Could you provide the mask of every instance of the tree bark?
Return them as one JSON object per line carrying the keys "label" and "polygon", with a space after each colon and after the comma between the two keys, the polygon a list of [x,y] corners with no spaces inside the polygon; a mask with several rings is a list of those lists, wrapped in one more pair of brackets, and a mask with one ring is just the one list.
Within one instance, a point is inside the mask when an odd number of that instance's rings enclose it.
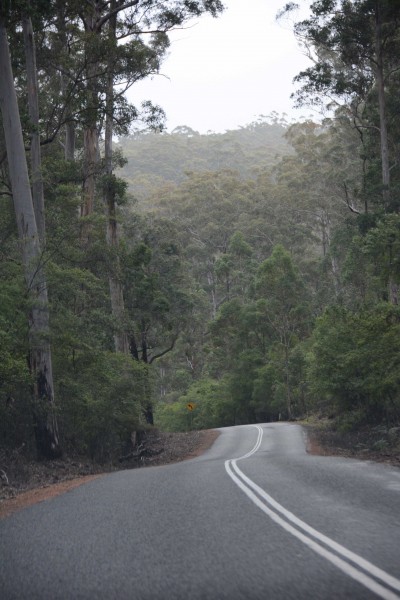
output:
{"label": "tree bark", "polygon": [[376,60],[376,81],[378,93],[379,118],[380,124],[381,161],[382,165],[382,174],[383,196],[385,208],[387,210],[390,199],[390,174],[389,155],[386,110],[386,103],[384,85],[385,81],[384,74],[383,58],[382,37],[382,27],[380,6],[377,0],[375,11],[375,38]]}
{"label": "tree bark", "polygon": [[215,289],[215,283],[213,274],[209,270],[207,273],[207,280],[210,291],[211,297],[212,316],[213,320],[216,317],[218,306]]}
{"label": "tree bark", "polygon": [[[113,50],[116,43],[116,14],[109,19],[109,47],[107,71],[106,110],[105,139],[105,181],[103,193],[107,214],[107,242],[112,254],[114,264],[109,276],[109,284],[112,314],[116,321],[118,328],[114,336],[114,343],[116,352],[129,353],[129,344],[127,332],[123,322],[125,310],[124,303],[123,288],[118,276],[120,270],[119,259],[117,253],[119,243],[118,236],[118,227],[116,215],[115,189],[113,176],[112,153],[113,118],[114,108],[114,54]],[[109,5],[112,12],[115,8],[115,0]]]}
{"label": "tree bark", "polygon": [[[391,200],[390,195],[390,174],[389,151],[386,112],[385,84],[382,41],[382,21],[380,4],[377,0],[375,7],[375,36],[376,58],[377,67],[376,68],[376,80],[378,92],[379,117],[380,123],[381,160],[382,164],[382,178],[383,192],[382,192],[384,208],[387,211],[390,207]],[[389,300],[391,304],[397,305],[399,300],[399,285],[394,280],[392,275],[390,275],[388,284]]]}
{"label": "tree bark", "polygon": [[[117,14],[124,9],[137,5],[139,0],[134,0],[130,2],[120,2],[118,6],[114,1],[109,11],[103,14],[107,3],[96,1],[86,3],[84,12],[81,16],[87,37],[85,43],[86,73],[87,100],[86,115],[86,122],[84,128],[84,171],[83,194],[81,210],[81,217],[88,217],[93,213],[96,193],[96,175],[98,167],[99,147],[98,117],[99,105],[98,80],[99,80],[98,65],[99,60],[97,44],[94,40],[101,35],[103,26],[109,21],[115,19]],[[87,222],[82,225],[82,241],[87,243],[90,231],[90,226]]]}
{"label": "tree bark", "polygon": [[44,192],[43,189],[43,182],[41,170],[41,156],[40,145],[38,88],[36,61],[36,53],[32,23],[30,17],[24,16],[22,20],[26,68],[28,100],[28,107],[31,129],[31,151],[30,149],[31,161],[32,197],[37,227],[40,241],[44,246],[45,238]]}
{"label": "tree bark", "polygon": [[[76,138],[75,131],[75,124],[70,106],[70,98],[68,97],[67,86],[67,79],[63,69],[60,69],[61,91],[65,108],[66,119],[65,128],[64,155],[65,160],[70,161],[75,161],[75,142]],[[58,40],[57,49],[60,55],[68,56],[71,52],[68,41],[68,36],[66,28],[66,18],[65,14],[66,10],[65,5],[61,4],[58,7],[56,28],[58,32]],[[60,63],[63,64],[62,58]]]}
{"label": "tree bark", "polygon": [[65,125],[65,143],[64,156],[67,161],[75,161],[75,141],[76,137],[75,132],[75,124],[72,119],[67,121]]}
{"label": "tree bark", "polygon": [[[83,132],[84,162],[83,167],[83,180],[82,201],[80,215],[83,218],[89,217],[93,213],[94,209],[96,189],[96,175],[98,167],[98,157],[99,137],[97,124],[98,118],[99,102],[97,84],[98,86],[97,59],[94,48],[97,46],[92,39],[96,36],[101,34],[97,27],[97,23],[100,17],[99,8],[96,2],[90,3],[91,7],[83,17],[83,21],[86,34],[85,47],[86,71],[86,101],[85,122]],[[81,237],[84,244],[88,243],[90,231],[90,224],[86,222],[82,223]]]}
{"label": "tree bark", "polygon": [[288,343],[285,339],[284,343],[285,359],[285,372],[286,394],[286,400],[287,406],[288,420],[292,420],[292,404],[291,391],[290,380],[289,357],[289,352]]}
{"label": "tree bark", "polygon": [[83,193],[83,200],[81,210],[81,217],[85,217],[89,216],[93,213],[96,188],[96,175],[98,159],[98,133],[96,124],[90,124],[85,127],[83,134],[84,146],[84,170]]}
{"label": "tree bark", "polygon": [[41,261],[41,251],[30,185],[21,124],[12,71],[6,28],[4,22],[0,18],[0,102],[12,190],[26,284],[31,303],[29,322],[30,367],[34,380],[33,399],[34,397],[33,411],[37,449],[39,458],[55,458],[61,455],[54,402],[53,377],[50,345],[48,341],[49,333],[49,314],[46,282]]}

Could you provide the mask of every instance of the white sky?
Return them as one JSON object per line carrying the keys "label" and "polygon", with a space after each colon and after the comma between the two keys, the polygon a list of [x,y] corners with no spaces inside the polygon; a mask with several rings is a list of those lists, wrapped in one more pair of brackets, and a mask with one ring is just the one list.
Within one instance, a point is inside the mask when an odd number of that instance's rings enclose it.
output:
{"label": "white sky", "polygon": [[[288,0],[223,0],[227,10],[216,20],[207,15],[196,20],[191,28],[171,33],[172,42],[168,57],[163,64],[162,75],[133,85],[128,95],[131,102],[138,106],[142,100],[149,100],[161,106],[167,114],[167,130],[172,131],[176,126],[186,125],[202,133],[209,131],[219,132],[244,126],[256,120],[260,114],[267,115],[274,111],[297,120],[311,112],[307,109],[295,110],[290,96],[294,89],[292,79],[299,71],[309,66],[309,61],[302,53],[293,35],[291,22],[285,21],[277,23],[275,16]],[[308,16],[308,0],[297,0],[304,8],[295,20]]]}

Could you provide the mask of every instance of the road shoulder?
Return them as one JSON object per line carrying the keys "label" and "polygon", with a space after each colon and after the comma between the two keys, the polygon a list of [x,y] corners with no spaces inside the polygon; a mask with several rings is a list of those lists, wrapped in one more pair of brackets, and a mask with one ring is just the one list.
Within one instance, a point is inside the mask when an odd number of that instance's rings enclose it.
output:
{"label": "road shoulder", "polygon": [[[169,433],[157,432],[156,441],[160,445],[156,451],[157,443],[153,444],[155,454],[140,461],[132,462],[128,465],[109,465],[102,468],[98,465],[89,465],[70,460],[60,461],[46,466],[31,462],[30,467],[35,475],[28,481],[18,486],[3,480],[0,490],[0,519],[8,516],[17,511],[37,503],[57,496],[110,472],[123,469],[142,468],[150,466],[162,466],[195,458],[201,455],[212,446],[219,434],[217,430],[205,430],[182,433]],[[96,473],[85,474],[84,472],[90,468],[97,469]],[[54,478],[63,478],[62,481],[54,482]],[[24,467],[29,468],[28,462]],[[76,476],[80,469],[81,473]]]}

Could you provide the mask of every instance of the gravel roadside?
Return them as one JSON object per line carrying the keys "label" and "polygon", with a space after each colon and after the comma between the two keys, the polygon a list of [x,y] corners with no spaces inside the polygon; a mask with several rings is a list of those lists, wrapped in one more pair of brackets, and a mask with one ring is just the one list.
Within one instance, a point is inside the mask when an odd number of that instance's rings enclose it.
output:
{"label": "gravel roadside", "polygon": [[111,464],[101,465],[90,461],[85,457],[67,457],[62,460],[46,462],[39,462],[28,460],[18,452],[0,452],[0,518],[6,517],[16,511],[68,491],[86,482],[112,471],[168,464],[190,459],[200,455],[211,446],[219,434],[216,430],[195,431],[178,433],[166,433],[155,429],[147,432],[141,441],[140,451]]}

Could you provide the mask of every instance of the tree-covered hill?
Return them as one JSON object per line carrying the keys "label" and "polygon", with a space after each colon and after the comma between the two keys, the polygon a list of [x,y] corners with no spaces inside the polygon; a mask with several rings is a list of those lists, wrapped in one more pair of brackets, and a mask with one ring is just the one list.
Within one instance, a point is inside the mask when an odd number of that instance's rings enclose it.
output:
{"label": "tree-covered hill", "polygon": [[186,126],[178,127],[170,133],[140,133],[120,138],[118,144],[126,161],[119,173],[129,184],[130,191],[138,198],[145,198],[163,184],[172,183],[176,184],[181,183],[189,172],[201,172],[220,171],[226,169],[237,171],[242,178],[255,178],[257,174],[275,164],[282,155],[289,153],[291,149],[284,136],[288,125],[283,117],[273,115],[269,118],[262,118],[258,121],[240,129],[228,131],[222,134],[214,133],[202,135]]}

